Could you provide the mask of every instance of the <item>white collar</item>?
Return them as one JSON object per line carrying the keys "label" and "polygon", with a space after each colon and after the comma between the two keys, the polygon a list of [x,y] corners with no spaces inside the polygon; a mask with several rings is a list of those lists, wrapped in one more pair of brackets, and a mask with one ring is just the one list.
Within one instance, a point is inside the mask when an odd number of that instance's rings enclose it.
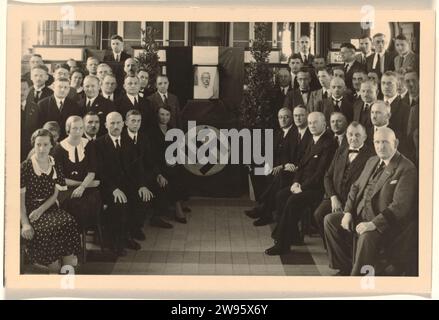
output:
{"label": "white collar", "polygon": [[102,91],[102,96],[107,99],[108,99],[108,96],[110,96],[110,100],[114,99],[114,92],[110,94],[107,94]]}
{"label": "white collar", "polygon": [[95,137],[92,137],[85,132],[84,133],[85,137],[90,141],[92,141],[96,140],[97,136],[96,138],[96,134]]}
{"label": "white collar", "polygon": [[[68,138],[66,138],[60,142],[61,147],[63,147],[68,153],[69,160],[73,163],[75,163],[75,146],[71,145],[68,141]],[[88,143],[90,141],[86,138],[82,138],[81,136],[80,142],[76,147],[78,151],[78,158],[80,162],[84,159],[85,155],[85,147]]]}
{"label": "white collar", "polygon": [[116,140],[120,141],[119,142],[120,147],[121,145],[121,136],[115,137],[110,134],[108,134],[109,136],[112,140],[115,147],[116,147]]}
{"label": "white collar", "polygon": [[315,143],[317,143],[320,138],[326,131],[325,129],[320,135],[316,136],[313,135],[314,144]]}
{"label": "white collar", "polygon": [[381,126],[379,126],[379,127],[374,125],[374,132],[378,130],[379,129],[388,127],[389,123],[388,121],[387,123]]}
{"label": "white collar", "polygon": [[135,136],[136,138],[138,135],[138,131],[137,133],[133,133],[128,129],[127,128],[127,132],[129,136],[133,141]]}
{"label": "white collar", "polygon": [[139,100],[139,96],[138,94],[135,96],[131,95],[127,93],[127,96],[130,100],[133,105],[134,105],[135,99],[136,99],[138,103],[140,99]]}
{"label": "white collar", "polygon": [[353,61],[349,62],[350,63],[346,62],[344,64],[349,66],[349,68],[351,68],[355,61],[354,59]]}
{"label": "white collar", "polygon": [[[55,164],[54,158],[53,157],[49,155],[49,165],[47,170],[45,171],[42,170],[39,165],[36,158],[36,153],[35,153],[31,156],[31,160],[33,168],[34,171],[37,176],[41,176],[41,174],[49,175],[53,168]],[[56,171],[54,168],[52,178],[55,179],[57,178]]]}
{"label": "white collar", "polygon": [[168,98],[169,94],[168,96],[168,92],[164,93],[162,93],[158,91],[157,91],[160,95],[162,98],[163,100],[165,96],[166,97]]}
{"label": "white collar", "polygon": [[83,87],[80,87],[76,89],[76,92],[79,93],[83,92]]}
{"label": "white collar", "polygon": [[406,90],[404,92],[400,94],[401,99],[403,99],[406,95],[408,93],[408,89],[404,89]]}
{"label": "white collar", "polygon": [[43,90],[45,87],[45,85],[41,86],[43,87],[37,88],[34,86],[34,90],[36,91],[40,91],[39,92]]}
{"label": "white collar", "polygon": [[418,95],[413,97],[409,94],[409,100],[411,103],[414,99],[418,100],[419,98],[419,93]]}
{"label": "white collar", "polygon": [[364,144],[364,142],[360,147],[356,148],[353,148],[349,146],[348,150],[353,150],[360,151],[361,149],[362,147],[363,149]]}
{"label": "white collar", "polygon": [[386,167],[388,166],[391,160],[392,160],[396,153],[396,150],[395,153],[388,159],[384,160],[380,159],[380,163],[383,162],[385,163]]}
{"label": "white collar", "polygon": [[336,98],[332,95],[331,94],[332,99],[338,102],[341,102],[343,98],[343,96],[337,99],[338,98]]}
{"label": "white collar", "polygon": [[65,97],[64,99],[60,99],[58,98],[54,95],[54,99],[55,98],[58,109],[59,109],[61,101],[64,103],[65,101]]}
{"label": "white collar", "polygon": [[288,133],[291,128],[292,128],[292,123],[290,126],[286,128],[282,128],[284,135],[283,134],[284,138]]}
{"label": "white collar", "polygon": [[373,54],[375,53],[372,51],[371,50],[368,54],[364,54],[362,53],[365,58],[366,56],[366,58],[372,55]]}
{"label": "white collar", "polygon": [[307,127],[301,128],[297,127],[298,128],[298,132],[302,135],[300,136],[303,136],[307,129]]}
{"label": "white collar", "polygon": [[94,102],[97,97],[97,96],[93,98],[90,98],[86,97],[86,106],[90,100],[90,104],[93,105]]}
{"label": "white collar", "polygon": [[397,94],[391,98],[385,98],[384,100],[390,104],[392,104],[394,100],[398,97],[398,94]]}

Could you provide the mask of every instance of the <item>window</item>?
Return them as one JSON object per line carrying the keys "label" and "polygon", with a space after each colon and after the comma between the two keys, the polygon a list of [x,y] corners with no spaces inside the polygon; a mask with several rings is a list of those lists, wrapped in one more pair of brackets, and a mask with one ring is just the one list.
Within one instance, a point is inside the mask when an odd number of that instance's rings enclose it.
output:
{"label": "window", "polygon": [[[157,33],[155,37],[155,41],[157,42],[158,46],[164,46],[164,22],[156,21],[147,21],[149,22],[145,22],[145,28],[147,27],[151,27],[157,30]],[[140,26],[139,29],[140,31]]]}
{"label": "window", "polygon": [[169,22],[169,46],[184,46],[185,44],[185,22]]}
{"label": "window", "polygon": [[242,47],[244,48],[249,47],[249,42],[250,38],[249,31],[249,23],[237,22],[233,23],[232,24],[232,46],[235,47]]}
{"label": "window", "polygon": [[40,23],[38,29],[38,34],[39,44],[46,46],[65,45],[90,46],[96,45],[96,23],[91,21],[73,21],[66,23],[59,21],[45,21]]}
{"label": "window", "polygon": [[101,25],[101,49],[110,49],[111,47],[111,37],[116,34],[118,34],[118,26],[117,22],[113,21],[114,22],[102,22]]}

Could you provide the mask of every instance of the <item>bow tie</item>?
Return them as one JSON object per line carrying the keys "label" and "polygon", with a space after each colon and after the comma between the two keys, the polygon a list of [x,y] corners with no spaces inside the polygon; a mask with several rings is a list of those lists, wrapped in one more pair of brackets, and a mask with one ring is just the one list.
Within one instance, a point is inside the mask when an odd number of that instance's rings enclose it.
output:
{"label": "bow tie", "polygon": [[304,94],[309,92],[306,90],[300,90],[301,94]]}
{"label": "bow tie", "polygon": [[359,150],[353,149],[349,149],[349,153],[359,153]]}

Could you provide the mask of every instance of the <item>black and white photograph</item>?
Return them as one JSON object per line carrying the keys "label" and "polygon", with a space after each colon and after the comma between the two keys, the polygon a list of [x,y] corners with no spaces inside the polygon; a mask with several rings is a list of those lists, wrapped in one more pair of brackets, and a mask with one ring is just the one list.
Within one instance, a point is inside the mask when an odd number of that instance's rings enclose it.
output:
{"label": "black and white photograph", "polygon": [[[432,208],[421,200],[431,196],[430,178],[419,170],[431,170],[432,136],[433,104],[427,101],[420,111],[422,94],[431,93],[431,85],[422,86],[431,76],[424,71],[423,23],[417,19],[388,15],[370,22],[358,19],[296,19],[262,16],[258,23],[251,15],[239,19],[225,14],[203,19],[169,19],[169,14],[158,20],[157,10],[141,19],[120,9],[113,19],[101,19],[102,13],[91,19],[73,6],[63,6],[63,18],[53,19],[53,15],[22,19],[16,32],[21,51],[14,53],[20,81],[20,111],[10,109],[19,98],[7,92],[6,130],[15,130],[19,138],[6,134],[6,148],[14,157],[14,171],[7,172],[6,177],[17,181],[10,189],[16,205],[6,207],[6,218],[15,217],[14,224],[9,224],[6,235],[17,241],[17,276],[53,277],[57,275],[101,276],[118,281],[116,276],[133,276],[140,281],[145,276],[195,276],[198,282],[211,276],[262,279],[350,279],[360,284],[358,277],[376,276],[381,279],[425,277],[427,261],[421,250],[430,248],[431,232],[423,232],[432,219]],[[425,123],[425,132],[419,129]]]}

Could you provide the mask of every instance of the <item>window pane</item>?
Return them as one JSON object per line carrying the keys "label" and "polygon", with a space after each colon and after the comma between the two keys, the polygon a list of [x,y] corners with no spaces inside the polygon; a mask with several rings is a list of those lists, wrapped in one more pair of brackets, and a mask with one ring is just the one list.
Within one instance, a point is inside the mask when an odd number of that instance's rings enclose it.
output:
{"label": "window pane", "polygon": [[169,41],[169,46],[172,47],[180,47],[184,46],[184,41]]}
{"label": "window pane", "polygon": [[102,39],[110,39],[112,35],[118,34],[117,33],[117,22],[102,22]]}
{"label": "window pane", "polygon": [[245,48],[249,47],[249,42],[247,41],[234,41],[233,43],[233,47],[238,47]]}
{"label": "window pane", "polygon": [[141,23],[139,22],[124,22],[124,39],[139,39],[140,41],[141,31],[140,33],[141,27]]}
{"label": "window pane", "polygon": [[233,39],[236,40],[249,40],[249,23],[245,23],[239,22],[237,23],[233,23]]}
{"label": "window pane", "polygon": [[185,29],[185,25],[184,22],[170,22],[169,25],[169,40],[184,40]]}
{"label": "window pane", "polygon": [[155,28],[158,32],[156,36],[156,39],[158,39],[162,40],[163,38],[163,22],[155,22],[147,21],[146,23],[146,27],[150,26],[151,27]]}

